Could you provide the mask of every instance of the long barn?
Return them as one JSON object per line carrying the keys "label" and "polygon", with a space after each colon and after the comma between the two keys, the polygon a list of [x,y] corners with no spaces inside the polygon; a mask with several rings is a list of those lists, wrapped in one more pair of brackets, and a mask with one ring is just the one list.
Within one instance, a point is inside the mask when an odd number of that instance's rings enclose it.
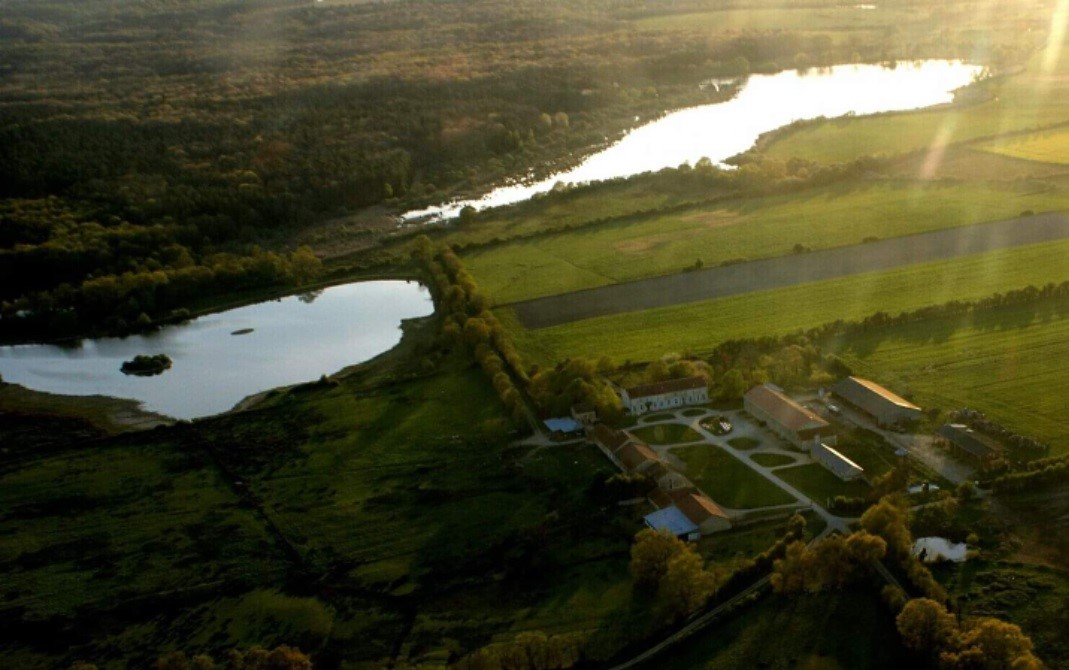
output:
{"label": "long barn", "polygon": [[840,381],[832,388],[832,392],[846,403],[871,417],[879,426],[891,426],[920,420],[922,409],[882,386],[867,379],[851,376]]}

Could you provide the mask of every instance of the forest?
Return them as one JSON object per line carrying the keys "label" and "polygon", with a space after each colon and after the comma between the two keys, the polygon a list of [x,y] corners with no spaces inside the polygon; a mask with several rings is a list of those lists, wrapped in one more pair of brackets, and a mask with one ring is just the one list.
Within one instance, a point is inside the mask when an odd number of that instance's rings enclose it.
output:
{"label": "forest", "polygon": [[[178,316],[198,296],[223,295],[252,284],[287,286],[312,278],[293,258],[302,230],[340,219],[364,233],[356,247],[372,247],[394,228],[399,211],[482,189],[509,176],[557,170],[615,137],[637,120],[726,95],[695,85],[703,79],[850,61],[881,61],[899,57],[966,56],[977,46],[966,30],[949,37],[922,18],[843,32],[835,26],[757,26],[709,32],[672,19],[724,5],[703,0],[672,3],[588,0],[581,2],[257,2],[230,0],[124,3],[111,0],[26,2],[10,0],[0,7],[0,339],[47,339],[97,331],[124,330]],[[1026,30],[991,47],[993,63],[1015,63],[1034,46]]]}

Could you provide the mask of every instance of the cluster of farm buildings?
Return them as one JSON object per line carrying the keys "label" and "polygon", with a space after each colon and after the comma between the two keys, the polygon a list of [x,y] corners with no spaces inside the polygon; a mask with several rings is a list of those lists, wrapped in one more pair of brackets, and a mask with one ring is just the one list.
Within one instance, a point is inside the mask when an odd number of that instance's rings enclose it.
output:
{"label": "cluster of farm buildings", "polygon": [[[656,484],[648,500],[659,509],[646,517],[647,525],[690,539],[731,528],[732,517],[661,457],[656,451],[627,431],[614,429],[598,421],[593,407],[575,406],[572,412],[571,427],[585,427],[586,438],[594,444],[624,473],[643,475]],[[810,408],[792,399],[781,389],[770,383],[752,387],[743,397],[744,410],[759,423],[845,481],[865,478],[864,469],[835,449],[837,439],[834,426]],[[902,428],[921,418],[922,409],[873,381],[851,376],[840,381],[830,389],[830,394],[881,428]],[[709,401],[707,384],[702,377],[691,377],[626,388],[617,387],[623,406],[633,415],[705,404]],[[939,438],[960,455],[982,466],[1001,455],[1001,445],[961,424],[946,424],[939,431]]]}

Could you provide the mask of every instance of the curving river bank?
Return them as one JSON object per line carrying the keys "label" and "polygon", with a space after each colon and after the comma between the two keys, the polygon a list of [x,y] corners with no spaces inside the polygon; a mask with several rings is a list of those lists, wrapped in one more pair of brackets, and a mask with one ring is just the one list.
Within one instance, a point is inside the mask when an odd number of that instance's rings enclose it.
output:
{"label": "curving river bank", "polygon": [[736,95],[727,101],[675,111],[631,131],[618,142],[586,159],[573,169],[536,182],[504,185],[477,199],[456,201],[404,213],[402,221],[454,219],[465,206],[483,209],[517,203],[551,190],[557,183],[580,183],[602,181],[696,162],[705,157],[718,165],[753,146],[761,135],[800,120],[919,109],[952,102],[956,90],[972,83],[983,74],[982,66],[947,60],[929,60],[917,62],[900,62],[891,66],[862,64],[842,65],[805,71],[789,70],[770,75],[752,75],[742,82]]}

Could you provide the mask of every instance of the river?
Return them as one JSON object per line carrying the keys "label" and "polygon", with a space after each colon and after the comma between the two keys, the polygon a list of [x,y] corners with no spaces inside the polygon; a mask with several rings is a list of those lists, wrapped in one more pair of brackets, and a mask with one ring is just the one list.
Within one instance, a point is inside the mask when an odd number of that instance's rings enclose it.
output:
{"label": "river", "polygon": [[[419,283],[393,280],[360,282],[332,287],[319,292],[273,300],[207,315],[186,323],[167,326],[152,334],[83,340],[79,346],[21,345],[0,347],[0,374],[3,380],[46,392],[78,396],[101,395],[140,400],[145,409],[180,419],[202,417],[228,410],[248,395],[277,387],[310,381],[371,358],[394,347],[401,340],[400,321],[430,315],[434,306],[427,290]],[[173,361],[172,368],[157,376],[143,377],[124,375],[119,368],[137,354],[167,354]]]}
{"label": "river", "polygon": [[601,181],[673,167],[707,158],[718,164],[751,148],[761,135],[799,120],[919,109],[952,102],[954,91],[973,82],[984,70],[979,66],[956,61],[932,60],[896,63],[893,67],[864,64],[841,65],[804,71],[789,70],[770,75],[751,75],[740,84],[736,95],[727,101],[678,110],[637,128],[606,149],[591,156],[571,170],[531,183],[504,185],[477,199],[457,201],[403,214],[402,221],[430,221],[453,218],[466,206],[483,209],[517,203],[551,190],[558,183],[574,184]]}

